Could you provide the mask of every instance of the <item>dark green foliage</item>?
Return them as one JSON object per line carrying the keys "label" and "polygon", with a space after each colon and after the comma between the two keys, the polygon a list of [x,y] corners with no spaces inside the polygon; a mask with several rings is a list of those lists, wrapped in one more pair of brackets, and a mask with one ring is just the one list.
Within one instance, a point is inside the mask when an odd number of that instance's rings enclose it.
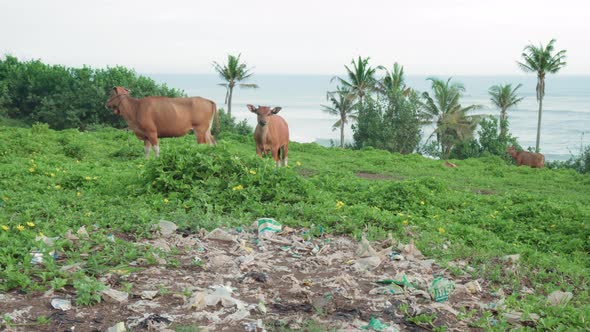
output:
{"label": "dark green foliage", "polygon": [[38,60],[23,62],[12,56],[6,56],[0,63],[0,114],[30,124],[37,122],[47,123],[53,129],[78,128],[83,130],[92,125],[103,124],[118,127],[124,127],[124,121],[119,117],[114,116],[111,111],[105,109],[104,105],[113,86],[124,86],[130,89],[134,97],[142,97],[152,95],[177,96],[183,95],[182,91],[171,89],[164,85],[159,85],[149,78],[137,75],[135,71],[120,67],[116,67],[104,69],[93,69],[88,67],[78,68],[70,68],[59,65],[47,65]]}
{"label": "dark green foliage", "polygon": [[572,154],[570,158],[566,161],[556,161],[546,162],[546,166],[553,169],[559,169],[564,168],[569,169],[573,169],[580,173],[590,173],[590,144],[584,148],[580,148],[580,152],[577,156]]}
{"label": "dark green foliage", "polygon": [[498,121],[496,117],[490,116],[481,120],[477,139],[472,139],[464,141],[457,145],[452,149],[450,157],[454,159],[458,159],[475,158],[485,156],[498,156],[510,162],[512,159],[506,152],[506,148],[510,146],[520,147],[515,138],[508,133],[508,120],[504,120],[504,130],[509,134],[502,135],[498,128]]}
{"label": "dark green foliage", "polygon": [[379,95],[376,100],[368,99],[363,108],[358,114],[357,123],[352,126],[354,139],[356,148],[360,148],[369,146],[394,152],[405,154],[411,153],[415,151],[420,141],[421,132],[420,113],[420,103],[419,96],[413,92],[406,96],[402,91],[391,91],[386,95]]}
{"label": "dark green foliage", "polygon": [[[268,213],[278,205],[287,204],[294,204],[313,201],[314,196],[311,191],[311,185],[304,179],[291,170],[277,168],[266,160],[259,158],[253,153],[246,157],[229,152],[225,143],[221,142],[216,147],[200,146],[191,151],[175,149],[165,154],[159,159],[151,160],[146,166],[146,173],[144,179],[144,183],[149,192],[165,195],[173,195],[178,198],[192,203],[187,204],[190,209],[220,208],[223,212],[232,213],[244,211],[249,212],[257,211],[253,207],[257,205],[262,205],[262,210]],[[234,202],[228,206],[222,202]]]}
{"label": "dark green foliage", "polygon": [[218,109],[219,123],[219,133],[217,130],[217,125],[216,121],[213,125],[212,132],[215,137],[219,138],[223,137],[228,133],[240,135],[252,135],[254,130],[247,122],[245,119],[237,123],[235,118],[229,114],[225,112],[223,108]]}

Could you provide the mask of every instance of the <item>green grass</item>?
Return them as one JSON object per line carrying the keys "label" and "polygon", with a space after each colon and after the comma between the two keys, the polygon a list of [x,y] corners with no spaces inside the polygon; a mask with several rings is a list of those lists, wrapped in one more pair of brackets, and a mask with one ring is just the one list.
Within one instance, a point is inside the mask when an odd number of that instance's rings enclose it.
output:
{"label": "green grass", "polygon": [[[256,158],[252,137],[226,135],[215,147],[197,146],[192,135],[161,141],[161,158],[143,159],[143,145],[130,132],[108,129],[86,132],[71,130],[57,132],[35,124],[31,129],[0,126],[0,250],[0,291],[19,289],[27,292],[55,287],[73,287],[86,290],[79,303],[92,304],[97,300],[92,296],[101,286],[90,280],[139,258],[154,262],[153,250],[134,246],[118,238],[142,238],[150,236],[150,226],[161,219],[172,220],[181,228],[195,231],[201,228],[248,226],[258,217],[269,216],[286,225],[311,228],[359,236],[365,231],[370,239],[383,239],[391,232],[398,241],[407,242],[411,232],[421,252],[443,263],[462,259],[475,268],[470,274],[493,281],[495,287],[504,289],[510,309],[537,313],[542,317],[538,325],[544,329],[588,329],[590,313],[589,281],[590,269],[590,176],[567,170],[534,169],[507,165],[499,158],[485,158],[454,161],[458,168],[445,168],[440,161],[413,155],[404,156],[371,149],[357,151],[325,148],[314,144],[290,143],[289,168],[276,170],[273,160]],[[574,299],[565,307],[546,307],[544,300],[547,294],[556,289],[574,292]],[[58,252],[61,264],[46,255],[42,265],[31,264],[30,251]],[[500,258],[510,254],[521,254],[518,270],[506,270]],[[68,230],[76,231],[84,225],[90,236],[74,242],[63,237]],[[86,262],[85,269],[72,274],[60,270],[61,265]],[[34,239],[40,232],[49,237],[60,237],[48,248]],[[536,294],[519,296],[521,286],[533,288]],[[380,179],[361,178],[357,173],[372,173]],[[108,234],[114,234],[117,241],[108,241]],[[468,272],[452,269],[457,274]]]}

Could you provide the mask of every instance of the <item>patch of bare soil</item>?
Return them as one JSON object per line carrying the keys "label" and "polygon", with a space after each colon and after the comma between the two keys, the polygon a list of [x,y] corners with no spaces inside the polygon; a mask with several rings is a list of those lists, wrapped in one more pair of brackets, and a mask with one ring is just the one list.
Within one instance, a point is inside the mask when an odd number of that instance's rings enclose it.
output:
{"label": "patch of bare soil", "polygon": [[396,176],[385,174],[374,173],[366,172],[357,172],[356,175],[361,178],[372,180],[402,180],[405,178],[401,176]]}
{"label": "patch of bare soil", "polygon": [[[502,300],[490,293],[486,281],[453,277],[433,260],[426,259],[413,244],[398,244],[390,240],[380,243],[358,242],[344,236],[330,236],[308,239],[303,231],[284,228],[281,232],[266,238],[259,237],[257,230],[237,232],[218,229],[208,234],[189,234],[177,231],[139,242],[137,246],[154,246],[166,252],[155,266],[143,261],[134,262],[135,272],[114,270],[100,279],[118,292],[121,297],[103,294],[103,302],[92,306],[76,306],[74,289],[26,295],[17,291],[0,295],[0,312],[10,318],[10,324],[2,321],[0,328],[10,331],[105,331],[119,323],[130,330],[166,331],[183,326],[196,326],[213,331],[261,331],[278,327],[301,329],[307,320],[313,320],[326,327],[356,332],[376,319],[388,326],[385,331],[411,331],[432,330],[434,326],[446,326],[450,332],[472,330],[470,323],[478,319],[484,310],[496,310]],[[72,301],[72,308],[65,311],[52,308],[51,301],[56,298]],[[461,310],[477,311],[471,318],[457,318]],[[51,318],[48,324],[36,324],[40,316]],[[445,287],[437,288],[436,281],[449,281]],[[431,317],[429,323],[414,318]],[[459,262],[456,267],[469,268]],[[445,292],[450,292],[449,299],[444,298]]]}

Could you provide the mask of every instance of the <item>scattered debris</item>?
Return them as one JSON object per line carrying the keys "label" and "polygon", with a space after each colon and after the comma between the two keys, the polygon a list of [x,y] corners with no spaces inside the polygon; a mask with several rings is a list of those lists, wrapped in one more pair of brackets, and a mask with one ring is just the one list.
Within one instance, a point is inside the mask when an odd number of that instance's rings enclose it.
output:
{"label": "scattered debris", "polygon": [[257,220],[258,232],[258,237],[262,239],[267,239],[273,237],[277,233],[281,231],[282,225],[275,220],[271,218],[261,218]]}
{"label": "scattered debris", "polygon": [[120,322],[115,325],[107,329],[106,332],[126,332],[127,330],[124,322]]}
{"label": "scattered debris", "polygon": [[176,224],[172,222],[164,220],[160,220],[158,224],[154,228],[164,237],[168,237],[175,233],[177,229],[178,228]]}
{"label": "scattered debris", "polygon": [[145,290],[147,291],[142,291],[140,294],[140,296],[142,299],[151,300],[157,296],[158,295],[158,291],[149,291]]}
{"label": "scattered debris", "polygon": [[55,298],[51,300],[51,304],[53,308],[64,311],[70,310],[72,308],[71,301],[66,299],[56,298]]}
{"label": "scattered debris", "polygon": [[116,290],[111,288],[108,288],[100,292],[104,300],[111,303],[122,303],[127,302],[129,295],[128,293]]}
{"label": "scattered debris", "polygon": [[266,283],[268,280],[268,275],[265,273],[264,273],[252,271],[247,273],[242,277],[241,282],[248,278],[251,278],[256,281],[262,283]]}
{"label": "scattered debris", "polygon": [[[25,304],[33,303],[30,295],[14,292],[0,295],[0,312],[8,312],[7,317],[21,323],[32,321],[40,315],[51,317],[50,330],[93,330],[119,332],[129,329],[167,331],[171,323],[191,325],[203,330],[235,329],[260,332],[282,328],[305,329],[304,320],[313,320],[329,329],[348,330],[397,331],[417,328],[403,318],[435,313],[437,321],[453,330],[469,330],[470,324],[483,317],[483,311],[491,311],[494,320],[504,318],[514,324],[534,326],[538,315],[508,311],[503,290],[491,292],[483,280],[470,279],[468,275],[455,277],[432,259],[426,259],[411,239],[406,245],[391,236],[379,243],[368,241],[364,235],[359,241],[349,237],[326,234],[318,225],[313,230],[297,230],[284,227],[273,218],[260,218],[253,225],[230,230],[219,228],[207,233],[203,230],[193,234],[186,230],[178,231],[175,223],[162,220],[153,227],[161,236],[137,241],[137,245],[161,249],[150,253],[158,265],[145,256],[133,263],[131,269],[112,268],[101,281],[113,287],[131,290],[131,294],[109,287],[100,293],[106,303],[73,307],[61,298],[73,296],[67,287],[45,294],[52,303],[32,312]],[[573,298],[571,293],[556,291],[547,297],[550,305],[564,305]],[[66,265],[66,260],[56,259],[57,268],[67,273],[85,270],[86,262]],[[77,242],[85,232],[70,232],[62,237]],[[466,272],[470,266],[464,261],[448,263]],[[517,254],[504,257],[511,267],[520,259]],[[38,252],[39,263],[48,258],[50,248],[42,246],[48,252]],[[476,312],[472,318],[457,318],[464,310]]]}
{"label": "scattered debris", "polygon": [[550,305],[555,306],[561,306],[561,305],[565,306],[573,297],[573,293],[569,292],[564,292],[557,290],[553,292],[548,296],[548,301]]}

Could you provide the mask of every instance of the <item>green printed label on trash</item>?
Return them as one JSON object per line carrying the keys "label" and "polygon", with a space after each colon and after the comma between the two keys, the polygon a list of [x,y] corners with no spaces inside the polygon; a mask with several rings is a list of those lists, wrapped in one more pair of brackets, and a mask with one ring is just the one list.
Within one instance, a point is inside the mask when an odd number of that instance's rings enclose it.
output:
{"label": "green printed label on trash", "polygon": [[261,218],[257,220],[258,228],[258,234],[260,235],[267,232],[272,233],[276,233],[281,231],[282,227],[282,225],[275,220],[271,218]]}
{"label": "green printed label on trash", "polygon": [[443,302],[448,300],[450,293],[455,289],[455,284],[451,281],[445,278],[438,277],[433,280],[431,285],[429,288],[429,292],[433,299],[437,302]]}

